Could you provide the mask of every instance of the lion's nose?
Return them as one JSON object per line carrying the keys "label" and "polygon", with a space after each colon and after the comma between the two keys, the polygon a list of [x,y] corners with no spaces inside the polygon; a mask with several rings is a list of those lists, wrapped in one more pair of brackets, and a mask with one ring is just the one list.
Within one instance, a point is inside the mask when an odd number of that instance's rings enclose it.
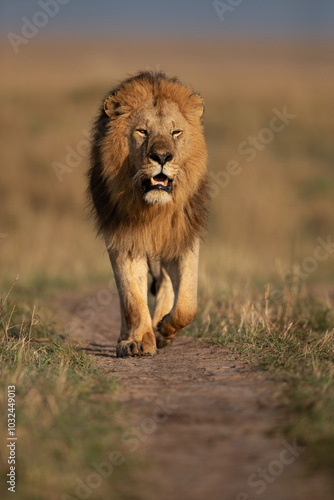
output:
{"label": "lion's nose", "polygon": [[150,159],[157,162],[162,166],[173,159],[173,154],[169,153],[169,152],[161,154],[161,153],[154,152],[149,155]]}

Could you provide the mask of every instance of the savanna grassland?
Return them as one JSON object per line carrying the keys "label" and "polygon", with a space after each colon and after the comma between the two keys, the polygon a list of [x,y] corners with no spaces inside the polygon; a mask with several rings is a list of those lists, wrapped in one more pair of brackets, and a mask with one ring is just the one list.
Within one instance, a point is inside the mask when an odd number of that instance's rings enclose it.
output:
{"label": "savanna grassland", "polygon": [[[22,47],[16,56],[7,49],[2,56],[5,77],[1,83],[1,123],[3,132],[0,229],[1,235],[2,280],[11,282],[19,272],[21,287],[69,286],[106,277],[110,270],[102,245],[94,240],[92,228],[87,222],[84,193],[86,187],[84,173],[87,166],[87,137],[99,104],[106,91],[126,75],[143,68],[162,69],[190,84],[204,96],[206,108],[205,124],[214,197],[208,237],[202,252],[203,281],[223,282],[227,284],[252,280],[260,284],[313,254],[318,237],[327,238],[333,230],[331,214],[333,194],[332,95],[334,72],[331,66],[333,53],[330,48],[273,44],[247,44],[217,41],[210,43],[195,43],[193,47],[184,43],[166,44],[154,48],[144,43],[133,54],[133,45],[109,40],[100,44],[85,42],[32,43]],[[275,109],[282,113],[284,108],[294,117],[267,145],[260,141],[256,154],[238,152],[239,145],[269,126]],[[334,259],[329,258],[320,264],[307,282],[329,281],[334,273]],[[239,163],[241,172],[226,181],[227,164],[233,160]],[[54,161],[66,167],[59,181],[53,167]],[[220,185],[215,182],[212,172],[224,179]]]}
{"label": "savanna grassland", "polygon": [[[200,269],[200,314],[187,333],[218,344],[270,372],[277,382],[276,401],[287,414],[285,427],[276,431],[299,439],[307,447],[306,461],[313,470],[333,466],[333,371],[334,229],[333,219],[334,197],[334,86],[333,45],[249,42],[164,40],[153,46],[148,42],[133,43],[117,40],[95,42],[82,40],[33,40],[21,48],[16,56],[8,47],[2,51],[3,76],[0,85],[2,142],[0,195],[1,323],[1,406],[5,405],[7,384],[16,384],[21,401],[20,418],[23,477],[33,456],[33,443],[40,438],[41,450],[24,498],[44,498],[37,491],[52,491],[47,498],[59,498],[60,478],[86,464],[112,445],[119,423],[112,396],[116,383],[91,365],[92,360],[70,343],[59,325],[56,313],[45,305],[65,290],[82,290],[111,281],[111,270],[102,242],[96,239],[84,197],[89,133],[99,102],[107,91],[123,77],[140,69],[157,69],[175,75],[201,93],[206,103],[205,122],[213,200],[208,235],[202,246]],[[112,410],[115,417],[108,441],[100,440]],[[79,412],[92,424],[89,432],[76,424]],[[19,278],[9,297],[5,295],[18,274]],[[1,469],[6,467],[5,457],[1,457]],[[87,446],[81,448],[84,434]],[[38,416],[39,428],[34,427]]]}

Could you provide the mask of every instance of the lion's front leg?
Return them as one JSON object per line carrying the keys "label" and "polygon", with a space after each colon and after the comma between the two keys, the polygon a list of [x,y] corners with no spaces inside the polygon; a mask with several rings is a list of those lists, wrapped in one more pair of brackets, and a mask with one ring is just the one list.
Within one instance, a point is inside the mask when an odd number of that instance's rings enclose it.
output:
{"label": "lion's front leg", "polygon": [[146,258],[138,258],[132,259],[129,255],[117,254],[113,252],[109,252],[109,256],[111,261],[119,294],[121,307],[122,323],[121,332],[116,352],[118,357],[132,356],[153,355],[156,353],[156,342],[149,311],[147,303],[147,278],[148,268]]}
{"label": "lion's front leg", "polygon": [[183,328],[193,321],[197,312],[197,292],[198,270],[199,244],[197,240],[193,247],[186,252],[175,261],[167,263],[166,267],[172,281],[175,295],[174,304],[170,312],[164,316],[158,325],[157,330],[167,341],[171,339]]}

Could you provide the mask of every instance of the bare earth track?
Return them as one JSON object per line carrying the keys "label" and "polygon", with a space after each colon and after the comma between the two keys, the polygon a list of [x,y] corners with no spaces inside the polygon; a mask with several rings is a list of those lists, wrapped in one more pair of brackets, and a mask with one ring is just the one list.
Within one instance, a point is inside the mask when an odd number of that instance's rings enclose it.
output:
{"label": "bare earth track", "polygon": [[152,358],[116,358],[115,351],[120,321],[117,292],[113,291],[111,303],[101,311],[91,314],[90,321],[84,321],[78,313],[87,302],[87,296],[70,294],[63,296],[57,305],[62,309],[66,325],[72,336],[83,343],[88,352],[94,355],[97,364],[107,372],[116,375],[120,388],[116,397],[129,408],[128,424],[132,430],[132,440],[127,439],[124,445],[130,456],[136,450],[148,460],[148,467],[136,473],[134,498],[142,498],[146,500],[247,500],[259,498],[265,500],[310,500],[315,498],[326,500],[331,498],[325,479],[321,476],[306,477],[301,458],[303,451],[297,447],[289,450],[293,443],[273,436],[272,430],[283,421],[280,413],[269,400],[276,387],[262,372],[235,358],[219,347],[203,345],[194,339],[180,336],[169,346]]}

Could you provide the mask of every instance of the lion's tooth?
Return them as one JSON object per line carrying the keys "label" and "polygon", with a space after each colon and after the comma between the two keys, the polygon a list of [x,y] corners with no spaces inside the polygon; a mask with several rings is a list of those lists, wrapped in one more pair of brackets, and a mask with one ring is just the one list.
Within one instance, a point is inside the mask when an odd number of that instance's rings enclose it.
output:
{"label": "lion's tooth", "polygon": [[151,185],[154,185],[155,184],[155,180],[152,178],[150,178]]}

